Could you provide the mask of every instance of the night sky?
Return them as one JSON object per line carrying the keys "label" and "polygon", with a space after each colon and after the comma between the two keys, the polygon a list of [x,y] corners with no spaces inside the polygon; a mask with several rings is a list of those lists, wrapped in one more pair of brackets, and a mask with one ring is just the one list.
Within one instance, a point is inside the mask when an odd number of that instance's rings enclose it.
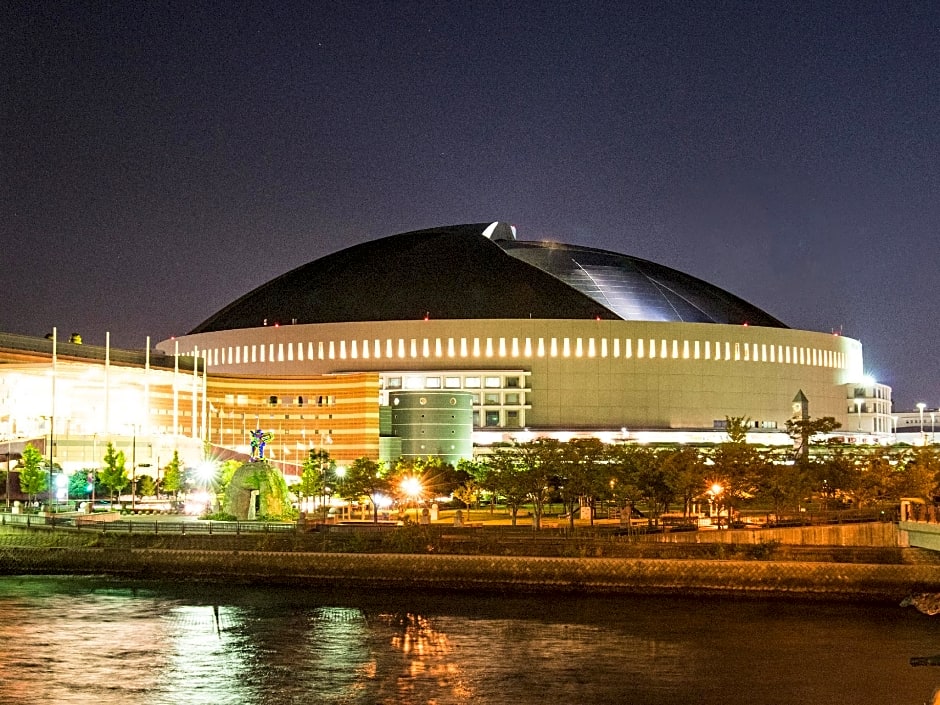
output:
{"label": "night sky", "polygon": [[521,239],[551,239],[614,250],[671,266],[729,290],[796,328],[842,333],[863,341],[867,372],[894,388],[895,409],[940,405],[940,325],[935,314],[940,273],[940,4],[933,2],[506,2],[48,3],[8,1],[0,9],[0,331],[42,336],[56,326],[61,337],[77,331],[90,343],[136,348],[187,332],[231,301],[281,273],[355,243],[419,228],[502,219],[517,225]]}

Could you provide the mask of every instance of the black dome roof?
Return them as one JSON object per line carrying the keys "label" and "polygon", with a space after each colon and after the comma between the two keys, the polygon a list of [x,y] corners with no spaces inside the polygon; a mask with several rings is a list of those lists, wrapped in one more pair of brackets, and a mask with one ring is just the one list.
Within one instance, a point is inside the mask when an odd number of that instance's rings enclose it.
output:
{"label": "black dome roof", "polygon": [[510,318],[573,319],[593,318],[653,321],[705,322],[785,327],[780,321],[731,294],[689,275],[640,259],[602,250],[562,244],[517,241],[509,225],[486,223],[435,228],[396,235],[350,247],[297,268],[251,291],[199,325],[192,333],[256,327],[276,323],[320,323],[410,320],[426,317],[434,319],[506,319]]}

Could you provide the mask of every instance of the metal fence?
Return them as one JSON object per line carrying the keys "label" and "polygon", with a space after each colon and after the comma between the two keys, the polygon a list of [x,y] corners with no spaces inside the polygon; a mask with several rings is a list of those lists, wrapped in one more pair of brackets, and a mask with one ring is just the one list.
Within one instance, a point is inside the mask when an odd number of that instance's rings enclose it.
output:
{"label": "metal fence", "polygon": [[296,525],[292,523],[246,522],[227,522],[206,520],[192,521],[175,521],[115,520],[103,521],[93,515],[84,515],[72,516],[0,513],[0,525],[20,526],[28,528],[39,527],[108,533],[135,534],[156,534],[179,535],[193,534],[208,535],[231,535],[269,533],[292,533],[296,531]]}

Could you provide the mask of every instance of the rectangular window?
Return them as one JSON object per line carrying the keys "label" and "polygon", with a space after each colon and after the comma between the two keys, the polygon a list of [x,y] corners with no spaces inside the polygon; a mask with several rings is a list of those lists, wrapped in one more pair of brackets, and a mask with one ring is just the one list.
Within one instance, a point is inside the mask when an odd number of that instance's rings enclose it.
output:
{"label": "rectangular window", "polygon": [[477,406],[481,405],[480,404],[480,394],[478,393],[472,393],[471,396],[471,401],[472,405]]}
{"label": "rectangular window", "polygon": [[519,421],[519,412],[514,410],[510,410],[506,412],[506,427],[518,428],[520,424]]}
{"label": "rectangular window", "polygon": [[489,376],[485,378],[485,387],[490,388],[501,388],[501,381],[500,377],[495,377]]}
{"label": "rectangular window", "polygon": [[500,405],[500,397],[499,393],[486,393],[484,396],[484,403],[487,405]]}
{"label": "rectangular window", "polygon": [[480,377],[465,377],[465,388],[481,388],[481,381]]}
{"label": "rectangular window", "polygon": [[485,427],[499,427],[499,411],[485,411]]}
{"label": "rectangular window", "polygon": [[437,389],[441,388],[441,377],[425,377],[425,388],[430,389]]}
{"label": "rectangular window", "polygon": [[388,377],[388,389],[400,389],[402,386],[402,377]]}
{"label": "rectangular window", "polygon": [[511,389],[519,388],[519,377],[512,376],[506,378],[506,385],[505,383],[506,388],[513,388]]}
{"label": "rectangular window", "polygon": [[461,385],[459,377],[446,377],[444,383],[445,388],[450,389],[459,389]]}
{"label": "rectangular window", "polygon": [[518,393],[507,393],[505,396],[505,404],[510,405],[518,405],[520,396]]}

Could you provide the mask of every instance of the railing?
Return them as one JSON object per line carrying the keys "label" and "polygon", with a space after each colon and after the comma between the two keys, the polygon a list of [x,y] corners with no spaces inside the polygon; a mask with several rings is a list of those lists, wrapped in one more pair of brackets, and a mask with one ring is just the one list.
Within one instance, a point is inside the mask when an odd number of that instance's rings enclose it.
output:
{"label": "railing", "polygon": [[131,520],[97,521],[89,519],[86,515],[72,516],[63,516],[36,514],[16,514],[0,513],[0,525],[19,526],[28,528],[39,527],[108,533],[139,534],[163,534],[184,535],[189,534],[212,535],[232,535],[266,533],[292,533],[296,531],[296,525],[292,523],[199,521],[153,521]]}
{"label": "railing", "polygon": [[932,503],[927,503],[922,500],[914,499],[901,499],[901,522],[920,522],[934,524],[940,524],[940,506]]}

